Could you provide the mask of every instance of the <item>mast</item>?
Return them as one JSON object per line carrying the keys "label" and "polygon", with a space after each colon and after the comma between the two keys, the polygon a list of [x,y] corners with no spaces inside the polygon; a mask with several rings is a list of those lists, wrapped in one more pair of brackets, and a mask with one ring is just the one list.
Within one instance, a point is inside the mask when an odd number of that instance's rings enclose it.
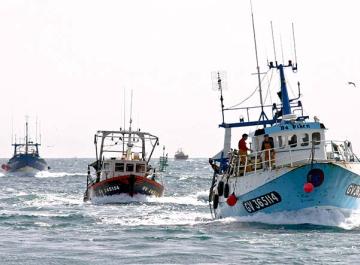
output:
{"label": "mast", "polygon": [[221,103],[222,117],[222,122],[224,125],[224,109],[223,100],[222,85],[222,81],[220,76],[220,72],[218,72],[217,75],[218,81],[217,79],[218,84],[218,88],[220,91],[221,96],[220,99]]}
{"label": "mast", "polygon": [[133,146],[131,138],[132,134],[131,135],[132,129],[132,112],[133,96],[133,90],[131,90],[131,97],[130,112],[129,129],[129,133],[127,147],[128,147],[127,152],[127,159],[130,159],[131,157],[131,149]]}
{"label": "mast", "polygon": [[[284,71],[284,67],[281,63],[278,68],[279,69],[281,86],[281,98],[283,107],[282,112],[283,115],[291,114],[291,109],[290,102],[287,89],[285,76]],[[289,66],[291,66],[291,62],[289,62]]]}
{"label": "mast", "polygon": [[[123,121],[123,129],[126,130],[125,127],[126,129],[126,123],[125,125],[126,121],[126,91],[124,87],[124,108],[123,112],[124,110],[123,116],[124,114]],[[125,154],[125,144],[124,133],[123,136],[123,141],[122,141],[123,143],[122,156],[126,155]]]}
{"label": "mast", "polygon": [[252,1],[250,0],[251,11],[252,23],[253,33],[254,43],[256,62],[257,70],[258,84],[260,97],[261,113],[259,118],[259,122],[261,119],[263,120],[267,119],[267,117],[264,111],[264,107],[262,94],[261,79],[260,74],[260,69],[258,59],[257,44],[256,39],[256,35],[254,19],[252,3]]}
{"label": "mast", "polygon": [[26,120],[26,129],[25,144],[25,154],[28,154],[28,120]]}

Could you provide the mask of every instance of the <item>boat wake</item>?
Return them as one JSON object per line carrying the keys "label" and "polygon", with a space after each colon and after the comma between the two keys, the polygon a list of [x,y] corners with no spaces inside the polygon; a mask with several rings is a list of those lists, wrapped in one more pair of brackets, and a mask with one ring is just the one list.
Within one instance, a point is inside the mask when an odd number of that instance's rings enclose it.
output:
{"label": "boat wake", "polygon": [[91,203],[96,204],[125,204],[137,202],[147,202],[148,200],[147,196],[139,194],[136,194],[132,196],[132,197],[127,194],[120,194],[118,195],[107,196],[101,197],[96,197],[92,198]]}
{"label": "boat wake", "polygon": [[275,213],[270,214],[260,213],[254,214],[253,216],[239,217],[229,217],[219,220],[220,222],[227,223],[235,222],[256,223],[261,223],[275,225],[300,225],[309,224],[314,225],[336,227],[348,230],[351,230],[360,227],[360,211],[353,211],[349,210],[325,207],[320,207],[316,208],[310,208],[294,211]]}
{"label": "boat wake", "polygon": [[77,173],[59,172],[55,172],[41,171],[36,174],[35,177],[40,178],[57,178],[71,176],[86,176],[86,174],[82,173]]}
{"label": "boat wake", "polygon": [[167,196],[159,197],[149,196],[137,194],[132,197],[127,194],[122,194],[118,195],[100,197],[92,198],[91,202],[95,204],[125,204],[137,202],[144,203],[168,204],[187,205],[192,205],[196,206],[203,205],[208,205],[203,201],[198,199],[198,195],[178,196]]}

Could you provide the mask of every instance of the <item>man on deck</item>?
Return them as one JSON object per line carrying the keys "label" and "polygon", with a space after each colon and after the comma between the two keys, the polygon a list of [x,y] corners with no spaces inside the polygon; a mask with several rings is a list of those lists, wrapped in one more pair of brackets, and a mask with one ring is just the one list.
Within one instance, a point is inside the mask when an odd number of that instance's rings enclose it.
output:
{"label": "man on deck", "polygon": [[246,160],[247,153],[248,149],[250,151],[252,150],[247,147],[246,139],[247,140],[248,138],[248,134],[243,134],[242,137],[239,142],[238,145],[240,160],[241,163],[244,164]]}

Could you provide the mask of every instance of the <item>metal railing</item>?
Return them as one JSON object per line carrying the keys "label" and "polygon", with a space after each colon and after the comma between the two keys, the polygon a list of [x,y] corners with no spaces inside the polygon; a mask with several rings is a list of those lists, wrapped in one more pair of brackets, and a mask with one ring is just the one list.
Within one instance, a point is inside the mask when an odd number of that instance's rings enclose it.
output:
{"label": "metal railing", "polygon": [[286,147],[268,149],[254,152],[245,155],[241,155],[238,150],[234,149],[229,154],[229,165],[227,169],[227,174],[231,176],[244,176],[249,173],[255,173],[259,170],[271,170],[278,168],[289,166],[292,167],[297,164],[302,163],[311,163],[311,161],[319,161],[317,160],[327,161],[360,162],[356,155],[352,151],[351,143],[348,141],[319,141],[304,142],[297,147],[284,146]]}

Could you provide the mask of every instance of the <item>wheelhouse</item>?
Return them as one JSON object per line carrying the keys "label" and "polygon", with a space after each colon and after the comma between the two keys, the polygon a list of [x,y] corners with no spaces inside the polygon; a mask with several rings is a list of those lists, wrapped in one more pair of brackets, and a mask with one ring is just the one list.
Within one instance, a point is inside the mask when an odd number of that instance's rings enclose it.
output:
{"label": "wheelhouse", "polygon": [[[145,132],[137,131],[130,131],[122,130],[120,131],[98,131],[94,139],[96,151],[96,161],[90,165],[96,170],[97,181],[104,180],[115,177],[134,175],[139,176],[146,177],[152,174],[152,167],[148,164],[155,148],[158,143],[158,137]],[[144,151],[150,147],[151,152],[148,154]]]}
{"label": "wheelhouse", "polygon": [[313,151],[313,159],[319,160],[323,160],[327,159],[327,154],[325,150],[326,141],[325,140],[325,127],[322,123],[316,122],[301,122],[293,121],[278,124],[268,128],[260,129],[256,130],[252,138],[252,143],[254,151],[261,152],[262,143],[264,139],[264,134],[269,135],[270,141],[274,143],[275,163],[278,166],[284,165],[289,163],[289,158],[294,161],[299,161],[308,160],[312,151]]}

